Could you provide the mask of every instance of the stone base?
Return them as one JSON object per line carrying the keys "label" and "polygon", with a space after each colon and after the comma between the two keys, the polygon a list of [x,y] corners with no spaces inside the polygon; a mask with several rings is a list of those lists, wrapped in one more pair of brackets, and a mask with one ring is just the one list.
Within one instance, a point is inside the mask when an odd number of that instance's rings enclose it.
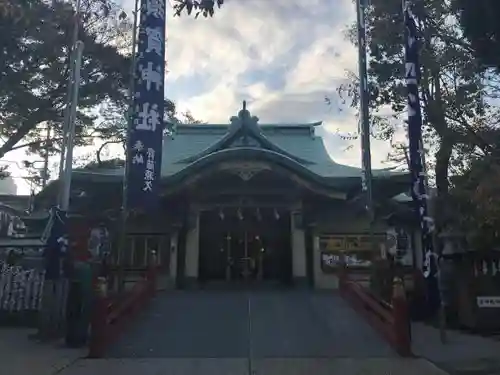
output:
{"label": "stone base", "polygon": [[157,284],[157,290],[161,291],[166,290],[172,290],[176,288],[176,283],[175,279],[170,276],[166,275],[162,275],[158,277]]}
{"label": "stone base", "polygon": [[301,289],[306,289],[310,288],[310,284],[308,278],[306,277],[293,277],[293,284],[294,288]]}
{"label": "stone base", "polygon": [[[185,290],[197,290],[201,287],[197,277],[189,277],[185,276],[177,288]],[[310,283],[307,277],[293,277],[291,287],[295,289],[310,289],[311,287]],[[235,281],[229,282],[219,282],[208,283],[212,286],[215,285],[220,284],[220,287],[227,288],[235,288],[248,287],[247,283]],[[256,282],[251,286],[256,288],[266,286],[268,287],[276,284],[276,282],[268,281],[269,282],[264,281],[262,282]]]}
{"label": "stone base", "polygon": [[195,290],[199,289],[199,285],[198,278],[196,277],[192,277],[186,276],[185,278],[184,276],[183,287],[182,289],[192,290]]}

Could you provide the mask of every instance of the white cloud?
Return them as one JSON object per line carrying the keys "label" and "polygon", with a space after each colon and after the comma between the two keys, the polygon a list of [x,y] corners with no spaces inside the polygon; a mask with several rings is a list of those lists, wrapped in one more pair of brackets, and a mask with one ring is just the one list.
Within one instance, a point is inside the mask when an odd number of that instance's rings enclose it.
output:
{"label": "white cloud", "polygon": [[[359,140],[347,141],[340,138],[337,133],[357,132],[355,111],[340,104],[336,92],[337,87],[345,81],[345,70],[357,71],[357,52],[344,36],[345,29],[355,20],[354,4],[349,0],[227,0],[225,5],[210,19],[188,17],[172,18],[172,9],[168,9],[167,31],[168,35],[167,49],[168,71],[166,91],[168,97],[176,102],[181,111],[190,110],[195,117],[204,121],[225,122],[240,109],[242,100],[248,100],[250,110],[264,122],[306,122],[323,120],[325,125],[320,130],[332,158],[339,162],[354,165],[360,165]],[[380,167],[390,147],[386,142],[372,141],[372,157],[374,167]],[[128,10],[132,9],[133,0],[123,0]],[[325,96],[332,101],[331,105],[326,105]]]}
{"label": "white cloud", "polygon": [[329,87],[336,86],[341,82],[345,81],[346,71],[353,71],[357,66],[355,48],[344,40],[339,27],[339,35],[333,36],[327,36],[317,40],[305,51],[300,56],[295,67],[287,76],[287,82],[286,91],[303,92],[319,90],[324,90]]}
{"label": "white cloud", "polygon": [[271,62],[274,57],[289,50],[294,44],[289,35],[286,20],[281,18],[270,1],[230,1],[211,19],[200,18],[195,20],[191,17],[169,17],[167,24],[168,35],[167,56],[169,64],[169,80],[174,83],[177,78],[195,73],[201,72],[210,80],[214,82],[227,82],[250,67],[260,67]]}
{"label": "white cloud", "polygon": [[17,190],[17,185],[12,177],[5,177],[7,178],[0,179],[0,194],[16,194]]}
{"label": "white cloud", "polygon": [[[166,88],[181,110],[190,110],[196,118],[214,122],[225,122],[240,109],[242,100],[247,100],[250,110],[264,122],[298,122],[323,121],[324,125],[320,132],[324,139],[331,156],[338,162],[354,165],[360,165],[360,153],[359,140],[344,140],[337,133],[356,133],[358,127],[355,111],[342,105],[336,92],[339,85],[346,82],[345,72],[357,70],[357,51],[345,38],[345,29],[355,20],[355,8],[350,0],[307,0],[229,0],[213,19],[197,19],[184,17],[167,20],[169,74]],[[372,140],[373,167],[382,167],[390,148],[387,142]],[[185,79],[197,74],[192,83]],[[331,105],[326,105],[325,96],[331,100]],[[267,72],[262,78],[262,70]],[[280,81],[280,85],[272,84]]]}
{"label": "white cloud", "polygon": [[235,114],[236,105],[234,89],[231,84],[222,83],[212,88],[211,88],[209,93],[195,97],[185,102],[179,102],[178,105],[181,110],[190,110],[197,118],[208,121],[228,122],[230,117]]}

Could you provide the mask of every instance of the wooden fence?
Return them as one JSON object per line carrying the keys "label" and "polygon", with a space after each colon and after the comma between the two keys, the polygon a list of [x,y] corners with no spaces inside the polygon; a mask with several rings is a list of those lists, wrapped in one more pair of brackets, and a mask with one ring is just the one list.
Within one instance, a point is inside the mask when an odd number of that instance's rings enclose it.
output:
{"label": "wooden fence", "polygon": [[17,323],[30,325],[35,323],[34,318],[41,307],[42,294],[45,277],[45,273],[43,270],[31,269],[24,269],[18,266],[10,266],[4,263],[0,263],[0,323]]}
{"label": "wooden fence", "polygon": [[457,259],[452,259],[454,270],[449,277],[452,291],[450,300],[450,309],[457,310],[457,320],[461,327],[466,327],[475,331],[486,333],[498,332],[500,329],[500,251],[491,251],[486,253],[472,252],[462,255]]}

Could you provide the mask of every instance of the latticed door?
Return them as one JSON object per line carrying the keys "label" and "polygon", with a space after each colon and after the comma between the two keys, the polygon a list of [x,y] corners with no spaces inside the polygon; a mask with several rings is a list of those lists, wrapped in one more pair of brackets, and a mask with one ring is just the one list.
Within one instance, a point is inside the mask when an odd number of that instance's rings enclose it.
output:
{"label": "latticed door", "polygon": [[131,234],[127,236],[125,248],[118,255],[118,263],[125,267],[132,269],[141,269],[146,268],[151,260],[152,251],[156,251],[158,265],[163,270],[168,270],[170,261],[169,250],[169,236],[162,234]]}

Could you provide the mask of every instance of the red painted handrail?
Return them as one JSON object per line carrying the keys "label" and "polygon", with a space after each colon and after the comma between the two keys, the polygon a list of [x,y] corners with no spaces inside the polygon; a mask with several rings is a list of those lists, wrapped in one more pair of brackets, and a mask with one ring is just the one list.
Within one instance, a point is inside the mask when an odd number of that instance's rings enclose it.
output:
{"label": "red painted handrail", "polygon": [[407,302],[401,286],[395,284],[393,297],[390,304],[384,301],[378,299],[368,290],[356,282],[348,280],[346,272],[342,272],[339,279],[339,286],[341,295],[345,299],[375,328],[401,356],[407,357],[412,355],[411,348],[411,338],[410,325]]}
{"label": "red painted handrail", "polygon": [[[348,280],[348,286],[353,294],[374,313],[378,316],[379,319],[387,323],[391,324],[395,321],[391,310],[392,306],[388,304],[384,301],[380,301],[376,299],[373,295],[359,284]],[[385,302],[383,304],[380,302]]]}
{"label": "red painted handrail", "polygon": [[123,295],[114,300],[107,296],[101,294],[96,296],[91,323],[91,332],[89,346],[89,358],[99,358],[103,357],[106,349],[113,341],[115,341],[124,329],[126,324],[133,316],[137,314],[140,310],[154,295],[156,291],[156,267],[151,267],[147,272],[145,278],[137,282],[131,290]]}

